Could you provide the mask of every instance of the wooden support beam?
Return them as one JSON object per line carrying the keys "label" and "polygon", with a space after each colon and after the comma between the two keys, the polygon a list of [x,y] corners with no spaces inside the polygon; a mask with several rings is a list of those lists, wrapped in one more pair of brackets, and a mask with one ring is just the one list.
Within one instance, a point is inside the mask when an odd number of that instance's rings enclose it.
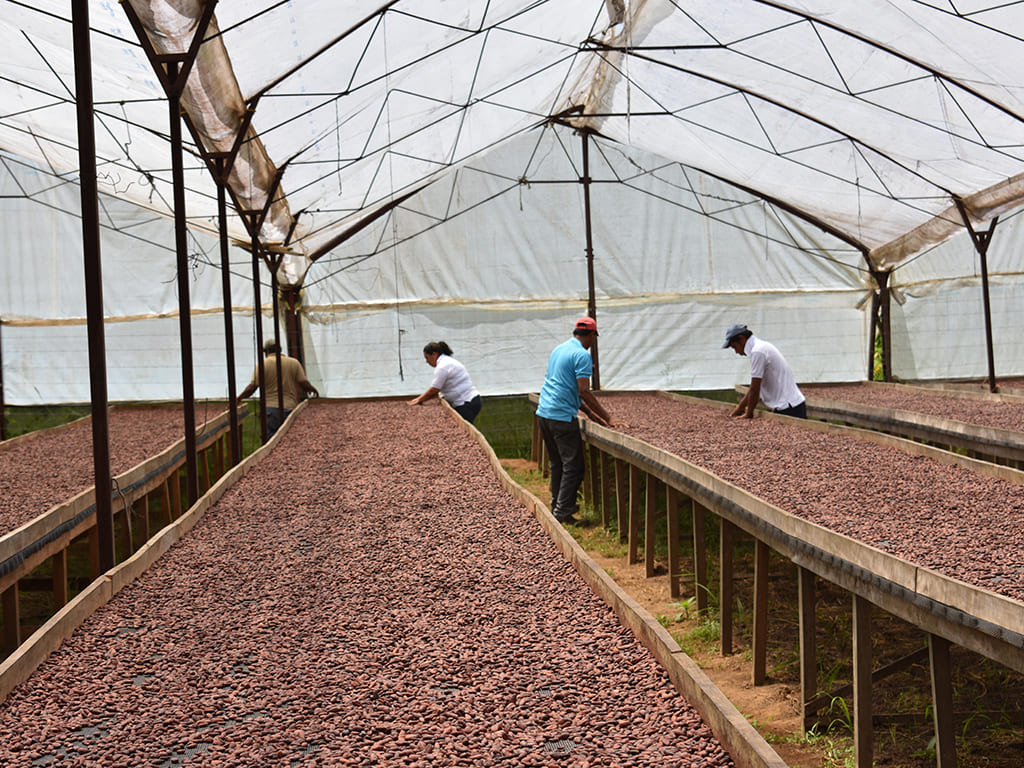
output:
{"label": "wooden support beam", "polygon": [[632,565],[638,563],[639,512],[641,477],[641,471],[636,465],[630,465],[629,498],[629,514],[627,538],[628,554],[628,564]]}
{"label": "wooden support beam", "polygon": [[2,610],[4,630],[3,635],[3,649],[5,653],[9,654],[14,652],[20,644],[20,621],[18,591],[18,584],[14,583],[4,591],[0,597],[0,603]]}
{"label": "wooden support beam", "polygon": [[592,482],[593,472],[592,468],[593,466],[592,456],[595,449],[584,442],[583,449],[583,457],[584,475],[581,487],[583,494],[583,500],[584,510],[592,506],[593,502]]}
{"label": "wooden support beam", "polygon": [[[874,670],[871,674],[871,681],[873,686],[882,680],[891,675],[904,670],[916,663],[925,661],[928,655],[928,648],[924,647],[883,667]],[[819,694],[805,703],[808,711],[815,712],[830,705],[833,700],[840,697],[850,697],[854,691],[853,682],[840,686],[830,691]],[[877,720],[877,716],[873,714],[873,719]]]}
{"label": "wooden support beam", "polygon": [[753,664],[752,669],[752,681],[755,686],[763,685],[766,680],[767,648],[768,569],[770,549],[767,544],[758,539],[755,544],[754,595],[752,639]]}
{"label": "wooden support beam", "polygon": [[708,601],[709,589],[707,573],[707,552],[705,523],[707,509],[696,501],[692,499],[692,525],[695,595],[698,614],[706,614],[708,610]]}
{"label": "wooden support beam", "polygon": [[590,490],[591,507],[596,512],[600,503],[600,466],[601,458],[599,449],[595,446],[588,446],[590,465],[588,475]]}
{"label": "wooden support beam", "polygon": [[626,463],[623,459],[615,458],[615,477],[617,521],[618,538],[620,543],[625,540],[625,533],[627,529],[628,509],[628,487],[626,477]]}
{"label": "wooden support beam", "polygon": [[648,476],[646,480],[645,518],[644,539],[645,571],[645,578],[653,578],[655,569],[655,550],[657,511],[658,496],[661,482],[653,476]]}
{"label": "wooden support beam", "polygon": [[670,485],[667,488],[666,506],[669,583],[670,597],[674,599],[681,597],[681,566],[679,520],[679,505],[680,493],[678,489]]}
{"label": "wooden support beam", "polygon": [[606,453],[601,451],[601,515],[602,525],[606,530],[610,524],[612,503],[611,492],[612,481],[611,476],[612,458]]}
{"label": "wooden support beam", "polygon": [[[199,480],[198,491],[199,495],[205,494],[212,485],[211,480],[209,464],[211,451],[207,448],[199,453],[198,458],[198,464]],[[193,505],[197,499],[192,500]]]}
{"label": "wooden support beam", "polygon": [[173,512],[172,510],[170,493],[169,482],[165,481],[159,487],[160,495],[159,499],[161,510],[162,520],[165,526],[171,524]]}
{"label": "wooden support beam", "polygon": [[952,686],[950,658],[950,641],[929,632],[928,637],[936,745],[936,768],[957,768],[954,727]]}
{"label": "wooden support beam", "polygon": [[97,529],[95,526],[88,531],[88,542],[90,569],[90,576],[93,581],[100,575],[99,554],[99,538]]}
{"label": "wooden support beam", "polygon": [[733,628],[733,540],[736,526],[724,518],[720,518],[720,636],[721,654],[724,656],[732,654]]}
{"label": "wooden support beam", "polygon": [[59,610],[67,603],[68,599],[67,560],[67,549],[65,548],[51,556],[52,572],[52,588],[55,612]]}
{"label": "wooden support beam", "polygon": [[803,726],[805,732],[810,726],[813,713],[808,704],[818,694],[816,628],[816,586],[814,573],[805,568],[798,566],[798,590],[799,636],[801,691]]}
{"label": "wooden support beam", "polygon": [[873,768],[872,690],[871,603],[858,595],[853,595],[853,687],[854,768]]}
{"label": "wooden support beam", "polygon": [[[539,468],[541,469],[542,477],[546,478],[550,477],[550,457],[548,453],[546,442],[541,438],[540,449],[540,457]],[[552,499],[552,506],[554,502]]]}
{"label": "wooden support beam", "polygon": [[539,467],[541,460],[541,447],[542,441],[539,428],[539,424],[536,417],[532,421],[531,444],[531,449],[530,460]]}
{"label": "wooden support beam", "polygon": [[178,519],[183,513],[182,502],[183,502],[181,488],[180,469],[172,472],[167,480],[170,490],[171,502],[173,513],[173,519]]}

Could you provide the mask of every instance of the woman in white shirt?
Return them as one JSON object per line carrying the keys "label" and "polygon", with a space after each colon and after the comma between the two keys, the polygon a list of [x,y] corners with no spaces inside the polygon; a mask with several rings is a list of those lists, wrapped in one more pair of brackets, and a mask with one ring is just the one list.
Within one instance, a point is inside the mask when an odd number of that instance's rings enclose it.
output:
{"label": "woman in white shirt", "polygon": [[418,405],[439,395],[445,399],[465,420],[472,423],[481,410],[482,404],[480,394],[473,384],[465,367],[452,357],[452,351],[445,341],[427,343],[423,351],[426,362],[436,369],[431,385],[424,393],[409,401],[409,405]]}

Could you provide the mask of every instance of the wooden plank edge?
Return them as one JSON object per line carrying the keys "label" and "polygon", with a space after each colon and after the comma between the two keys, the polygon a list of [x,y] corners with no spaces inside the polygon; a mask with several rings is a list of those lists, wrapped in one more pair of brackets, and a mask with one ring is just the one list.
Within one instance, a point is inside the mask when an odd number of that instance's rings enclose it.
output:
{"label": "wooden plank edge", "polygon": [[35,670],[96,610],[110,600],[113,594],[112,581],[108,574],[104,574],[95,580],[36,631],[7,658],[0,665],[0,704],[4,701],[13,689],[28,679]]}
{"label": "wooden plank edge", "polygon": [[475,438],[485,453],[501,485],[518,501],[524,504],[537,518],[559,549],[593,591],[612,608],[621,621],[652,654],[665,670],[677,691],[699,713],[739,768],[786,768],[786,764],[732,703],[643,606],[630,597],[585,551],[556,520],[541,500],[514,481],[509,475],[482,433],[445,403],[452,416],[468,434]]}
{"label": "wooden plank edge", "polygon": [[304,406],[305,401],[296,408],[271,440],[230,470],[205,494],[176,521],[157,532],[132,557],[103,574],[53,616],[0,665],[0,704],[15,687],[26,680],[88,617],[139,576],[199,521],[204,513],[239,479],[270,453],[280,438],[290,427],[291,418]]}

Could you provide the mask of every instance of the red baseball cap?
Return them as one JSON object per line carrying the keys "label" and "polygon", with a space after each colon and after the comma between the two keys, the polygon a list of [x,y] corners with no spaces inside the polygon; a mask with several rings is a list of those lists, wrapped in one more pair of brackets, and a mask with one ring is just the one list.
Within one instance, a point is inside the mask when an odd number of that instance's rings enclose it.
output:
{"label": "red baseball cap", "polygon": [[588,316],[585,316],[578,319],[575,324],[575,330],[590,331],[598,335],[596,320]]}

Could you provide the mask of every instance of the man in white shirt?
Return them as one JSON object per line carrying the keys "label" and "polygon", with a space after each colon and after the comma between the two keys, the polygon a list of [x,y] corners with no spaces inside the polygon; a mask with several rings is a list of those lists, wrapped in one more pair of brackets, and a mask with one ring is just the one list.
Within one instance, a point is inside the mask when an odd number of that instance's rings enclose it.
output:
{"label": "man in white shirt", "polygon": [[744,324],[734,324],[728,330],[723,348],[732,348],[738,355],[750,357],[751,363],[751,383],[746,394],[730,416],[752,418],[754,410],[759,401],[763,401],[766,407],[777,413],[806,419],[806,399],[796,384],[790,366],[775,346],[754,336]]}

